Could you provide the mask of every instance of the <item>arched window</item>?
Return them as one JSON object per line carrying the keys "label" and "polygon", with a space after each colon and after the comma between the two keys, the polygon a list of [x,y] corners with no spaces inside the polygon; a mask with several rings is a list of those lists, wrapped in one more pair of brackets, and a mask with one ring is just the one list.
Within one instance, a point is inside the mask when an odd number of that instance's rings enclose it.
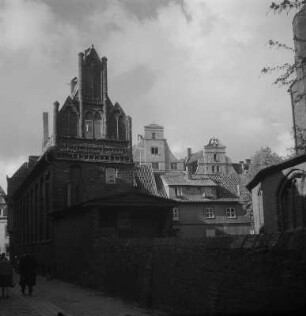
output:
{"label": "arched window", "polygon": [[85,116],[85,138],[90,139],[94,138],[93,137],[93,115],[89,112],[87,112]]}
{"label": "arched window", "polygon": [[306,226],[306,214],[305,209],[306,205],[305,200],[305,188],[306,182],[305,173],[301,170],[294,170],[287,177],[281,186],[279,192],[279,212],[280,210],[279,219],[280,229],[283,231],[288,231],[302,228]]}
{"label": "arched window", "polygon": [[85,116],[85,138],[90,139],[94,138],[99,139],[103,138],[102,137],[102,118],[100,113],[98,112],[95,113],[93,117],[93,115],[91,112],[87,112]]}
{"label": "arched window", "polygon": [[102,119],[100,113],[97,112],[94,117],[94,138],[101,139],[102,137]]}

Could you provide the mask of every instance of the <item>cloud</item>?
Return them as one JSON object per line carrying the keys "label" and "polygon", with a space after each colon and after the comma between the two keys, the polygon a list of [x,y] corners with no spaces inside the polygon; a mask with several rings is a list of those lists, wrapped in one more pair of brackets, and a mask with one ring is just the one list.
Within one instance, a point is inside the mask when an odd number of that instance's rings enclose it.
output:
{"label": "cloud", "polygon": [[143,132],[143,126],[154,121],[165,126],[165,134],[178,157],[184,156],[187,146],[198,152],[212,136],[219,137],[226,146],[230,157],[235,161],[248,157],[264,144],[275,150],[284,142],[284,135],[290,129],[291,117],[290,100],[285,91],[271,86],[273,79],[260,76],[260,69],[267,64],[280,63],[293,57],[280,52],[268,50],[264,45],[270,38],[287,43],[292,39],[291,16],[266,15],[268,5],[266,0],[247,1],[243,0],[208,0],[154,1],[154,6],[141,6],[139,0],[119,1],[103,1],[91,0],[87,2],[76,0],[72,8],[71,1],[37,0],[0,0],[0,95],[4,106],[0,107],[0,122],[2,129],[9,132],[0,134],[0,141],[3,145],[0,157],[3,161],[15,161],[18,156],[40,153],[42,112],[50,110],[55,99],[63,102],[69,91],[68,81],[77,74],[77,53],[93,43],[100,54],[108,57],[109,92],[112,101],[119,101],[127,114],[133,116],[133,136]]}

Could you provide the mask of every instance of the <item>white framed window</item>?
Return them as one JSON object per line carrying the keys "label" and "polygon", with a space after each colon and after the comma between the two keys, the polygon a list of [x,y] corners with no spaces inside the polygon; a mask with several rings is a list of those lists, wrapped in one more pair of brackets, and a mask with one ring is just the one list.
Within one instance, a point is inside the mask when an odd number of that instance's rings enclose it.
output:
{"label": "white framed window", "polygon": [[172,212],[173,210],[173,221],[179,221],[179,209],[177,208],[173,208]]}
{"label": "white framed window", "polygon": [[112,168],[106,168],[105,173],[105,182],[108,184],[115,184],[116,182],[116,169]]}
{"label": "white framed window", "polygon": [[156,170],[160,169],[159,168],[159,163],[155,162],[152,163],[152,168]]}
{"label": "white framed window", "polygon": [[151,147],[151,154],[153,155],[157,155],[158,153],[158,147]]}
{"label": "white framed window", "polygon": [[175,195],[178,197],[182,197],[183,196],[183,192],[182,187],[175,187]]}
{"label": "white framed window", "polygon": [[236,217],[236,212],[235,208],[226,208],[226,217],[229,218],[236,218],[237,216]]}
{"label": "white framed window", "polygon": [[205,208],[204,213],[206,219],[214,219],[215,217],[215,212],[213,208]]}

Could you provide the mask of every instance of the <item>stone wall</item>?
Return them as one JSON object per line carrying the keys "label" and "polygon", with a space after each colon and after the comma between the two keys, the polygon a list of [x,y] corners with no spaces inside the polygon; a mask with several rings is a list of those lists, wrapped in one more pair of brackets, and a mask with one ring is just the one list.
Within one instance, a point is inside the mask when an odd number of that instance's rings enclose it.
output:
{"label": "stone wall", "polygon": [[180,315],[198,314],[199,315],[232,313],[230,314],[268,313],[266,314],[301,312],[305,311],[305,251],[306,231],[293,233],[239,236],[193,239],[108,240],[104,239],[97,240],[94,246],[93,258],[88,277],[80,283],[86,285],[108,291],[137,301],[146,305],[165,308]]}

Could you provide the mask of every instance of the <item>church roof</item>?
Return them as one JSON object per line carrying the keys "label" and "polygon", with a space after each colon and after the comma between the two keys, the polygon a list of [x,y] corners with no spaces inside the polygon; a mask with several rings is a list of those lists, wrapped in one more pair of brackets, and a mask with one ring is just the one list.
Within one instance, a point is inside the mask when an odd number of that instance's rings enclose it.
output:
{"label": "church roof", "polygon": [[88,59],[86,58],[90,59],[90,58],[99,60],[100,61],[99,55],[98,54],[95,49],[93,45],[91,47],[85,50],[85,59]]}

